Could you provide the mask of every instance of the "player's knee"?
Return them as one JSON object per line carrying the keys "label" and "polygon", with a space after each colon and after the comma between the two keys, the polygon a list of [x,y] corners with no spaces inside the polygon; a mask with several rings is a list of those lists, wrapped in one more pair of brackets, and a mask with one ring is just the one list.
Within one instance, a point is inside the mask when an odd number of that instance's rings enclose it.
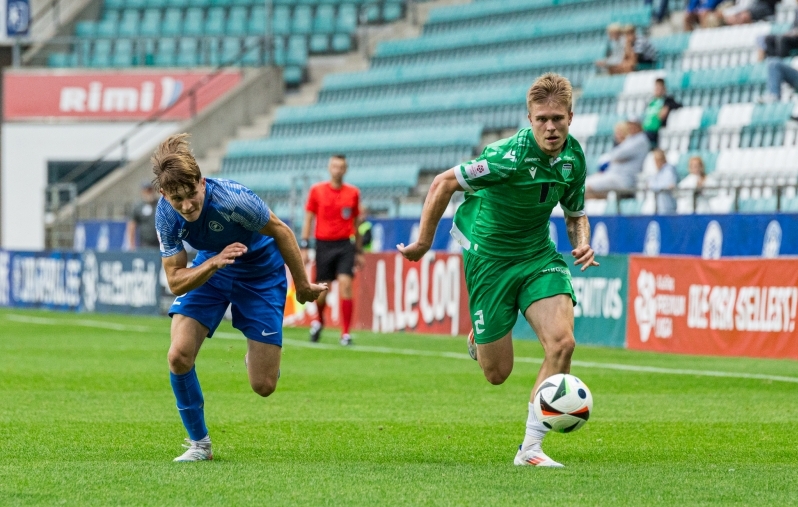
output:
{"label": "player's knee", "polygon": [[194,365],[194,358],[180,349],[170,348],[168,355],[168,362],[171,371],[177,374],[181,374],[188,373]]}
{"label": "player's knee", "polygon": [[251,386],[254,392],[262,397],[267,397],[271,395],[276,389],[276,381],[272,381],[271,379],[263,379],[255,382],[251,382]]}
{"label": "player's knee", "polygon": [[576,346],[572,333],[564,331],[554,336],[546,350],[546,354],[556,359],[570,359]]}
{"label": "player's knee", "polygon": [[486,380],[493,385],[500,385],[504,383],[510,375],[512,371],[512,365],[506,366],[499,365],[499,366],[488,368],[486,368],[483,370]]}

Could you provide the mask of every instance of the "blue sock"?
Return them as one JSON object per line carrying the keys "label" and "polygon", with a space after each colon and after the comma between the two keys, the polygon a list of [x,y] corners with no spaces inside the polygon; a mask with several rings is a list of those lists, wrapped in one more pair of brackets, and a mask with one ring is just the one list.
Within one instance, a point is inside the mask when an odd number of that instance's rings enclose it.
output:
{"label": "blue sock", "polygon": [[209,434],[204,419],[204,400],[196,372],[194,366],[188,373],[180,375],[170,372],[170,379],[174,394],[177,401],[177,407],[184,425],[188,433],[190,439],[197,441],[202,439]]}

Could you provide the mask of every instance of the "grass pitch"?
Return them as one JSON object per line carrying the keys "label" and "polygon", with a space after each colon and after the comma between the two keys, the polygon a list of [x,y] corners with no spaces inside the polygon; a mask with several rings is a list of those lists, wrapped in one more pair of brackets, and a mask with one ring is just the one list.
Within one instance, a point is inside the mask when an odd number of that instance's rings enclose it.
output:
{"label": "grass pitch", "polygon": [[[516,342],[516,369],[504,386],[489,386],[475,363],[466,358],[464,339],[358,332],[354,348],[339,348],[335,331],[326,332],[319,347],[308,346],[305,329],[287,330],[280,384],[274,396],[263,400],[249,390],[243,360],[245,341],[225,323],[219,336],[205,343],[196,366],[206,398],[206,416],[214,444],[215,461],[190,464],[172,463],[185,436],[170,390],[166,362],[169,327],[167,319],[2,311],[0,320],[0,505],[725,505],[798,505],[798,362],[671,356],[578,346],[573,371],[591,387],[596,403],[586,428],[569,435],[549,434],[543,448],[566,469],[515,468],[511,462],[523,435],[529,394],[541,355],[539,344]],[[733,375],[724,377],[696,375],[684,370],[712,370]]]}

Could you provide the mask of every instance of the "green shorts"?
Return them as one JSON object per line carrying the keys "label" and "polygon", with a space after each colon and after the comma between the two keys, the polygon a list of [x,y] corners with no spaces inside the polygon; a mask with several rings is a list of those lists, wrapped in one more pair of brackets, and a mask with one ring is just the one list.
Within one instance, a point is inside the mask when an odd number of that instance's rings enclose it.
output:
{"label": "green shorts", "polygon": [[569,295],[575,305],[576,299],[572,286],[570,270],[561,254],[555,252],[542,258],[523,260],[491,259],[463,251],[465,277],[469,298],[470,314],[476,342],[480,344],[490,343],[501,338],[511,331],[517,321],[518,311],[525,312],[528,307],[536,301],[561,294]]}

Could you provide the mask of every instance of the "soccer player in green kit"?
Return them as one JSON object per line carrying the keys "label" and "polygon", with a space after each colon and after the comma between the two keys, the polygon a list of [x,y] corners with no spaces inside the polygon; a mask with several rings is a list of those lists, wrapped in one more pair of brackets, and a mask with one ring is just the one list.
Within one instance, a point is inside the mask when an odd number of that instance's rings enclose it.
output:
{"label": "soccer player in green kit", "polygon": [[575,344],[573,306],[576,302],[568,266],[549,238],[549,221],[552,210],[559,203],[564,212],[573,257],[582,270],[598,265],[590,245],[590,229],[584,206],[586,168],[584,154],[578,142],[567,133],[573,117],[571,84],[565,77],[548,72],[534,82],[526,95],[530,128],[521,129],[515,136],[489,144],[478,158],[439,174],[431,186],[422,211],[418,240],[408,246],[396,245],[400,252],[410,261],[418,261],[430,249],[439,220],[455,191],[466,191],[465,200],[456,212],[451,233],[464,249],[463,258],[472,325],[468,343],[470,356],[478,361],[487,380],[494,385],[504,383],[513,369],[512,329],[520,309],[540,340],[545,356],[532,391],[524,440],[514,460],[515,465],[562,467],[542,451],[541,442],[548,429],[536,419],[532,404],[536,390],[544,379],[557,373],[568,373]]}

